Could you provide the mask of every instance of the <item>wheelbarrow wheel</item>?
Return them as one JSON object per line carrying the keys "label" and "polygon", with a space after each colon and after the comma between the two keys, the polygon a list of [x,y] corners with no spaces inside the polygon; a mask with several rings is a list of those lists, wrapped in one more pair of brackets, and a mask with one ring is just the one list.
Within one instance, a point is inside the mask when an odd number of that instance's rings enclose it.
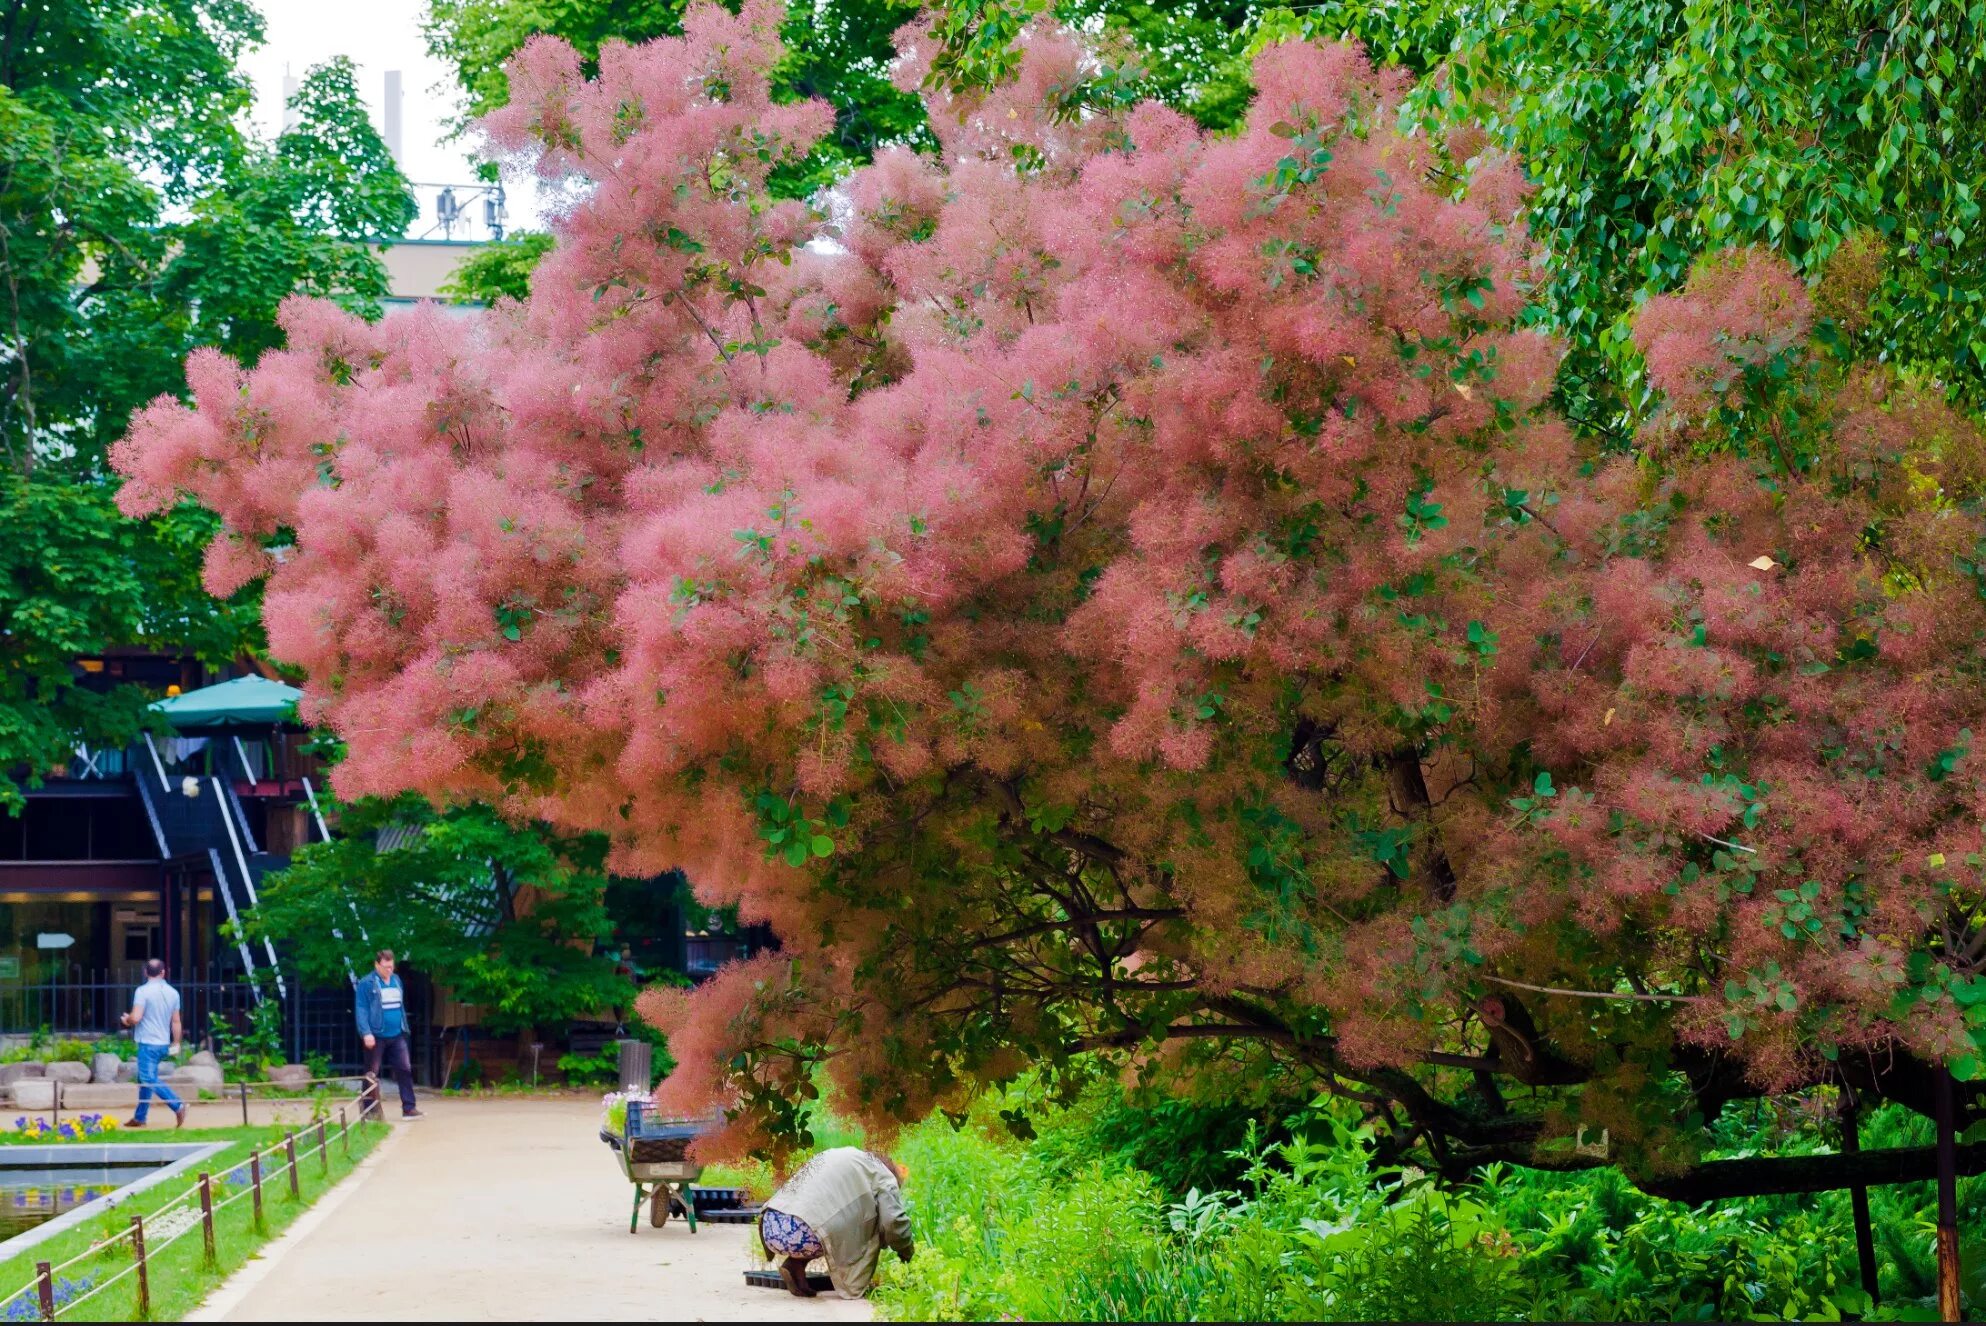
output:
{"label": "wheelbarrow wheel", "polygon": [[649,1207],[649,1218],[651,1227],[660,1228],[664,1226],[670,1217],[673,1200],[670,1184],[664,1182],[655,1184],[650,1196]]}

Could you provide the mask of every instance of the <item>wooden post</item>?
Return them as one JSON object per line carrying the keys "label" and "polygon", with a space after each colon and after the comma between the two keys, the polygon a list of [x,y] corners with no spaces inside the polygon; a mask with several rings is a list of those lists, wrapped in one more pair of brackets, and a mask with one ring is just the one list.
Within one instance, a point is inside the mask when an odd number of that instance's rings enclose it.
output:
{"label": "wooden post", "polygon": [[296,1135],[293,1130],[287,1137],[285,1143],[289,1175],[289,1183],[292,1200],[300,1200],[300,1195],[296,1141]]}
{"label": "wooden post", "polygon": [[317,1143],[320,1159],[322,1173],[327,1176],[329,1172],[328,1147],[328,1138],[325,1119],[319,1119],[317,1126]]}
{"label": "wooden post", "polygon": [[37,1285],[41,1320],[51,1322],[56,1320],[51,1269],[51,1264],[44,1261],[36,1263]]}
{"label": "wooden post", "polygon": [[[1866,1185],[1858,1184],[1850,1187],[1856,1247],[1862,1285],[1873,1306],[1880,1303],[1878,1268],[1874,1247],[1868,1189]],[[1853,1088],[1844,1084],[1842,1088],[1840,1118],[1843,1154],[1859,1153],[1859,1102]]]}
{"label": "wooden post", "polygon": [[198,1175],[198,1187],[202,1216],[204,1253],[206,1264],[211,1267],[216,1261],[216,1251],[212,1196],[210,1174],[203,1172]]}
{"label": "wooden post", "polygon": [[137,1315],[140,1320],[149,1320],[151,1311],[147,1263],[142,1216],[134,1214],[131,1218],[131,1236],[136,1267],[137,1301]]}
{"label": "wooden post", "polygon": [[248,1085],[245,1081],[239,1084],[239,1095],[242,1119],[243,1127],[249,1126],[248,1091]]}
{"label": "wooden post", "polygon": [[347,1120],[346,1107],[340,1105],[339,1112],[341,1138],[344,1155],[349,1159],[350,1153],[350,1129]]}
{"label": "wooden post", "polygon": [[251,1153],[250,1164],[253,1215],[255,1226],[258,1232],[263,1232],[264,1222],[261,1155],[259,1150]]}
{"label": "wooden post", "polygon": [[1952,1076],[1948,1069],[1941,1066],[1936,1071],[1935,1091],[1938,1296],[1941,1321],[1961,1322],[1960,1261],[1956,1195],[1956,1148]]}
{"label": "wooden post", "polygon": [[62,1105],[63,1083],[60,1079],[56,1079],[53,1084],[52,1101],[53,1120],[51,1125],[59,1131]]}

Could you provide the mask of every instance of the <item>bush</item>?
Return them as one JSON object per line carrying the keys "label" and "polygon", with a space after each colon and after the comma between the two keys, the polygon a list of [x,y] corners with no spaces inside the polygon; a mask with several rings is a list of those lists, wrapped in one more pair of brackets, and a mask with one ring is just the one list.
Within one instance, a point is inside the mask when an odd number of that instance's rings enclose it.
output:
{"label": "bush", "polygon": [[[918,1256],[907,1268],[890,1263],[877,1302],[890,1318],[1065,1320],[1720,1320],[1921,1316],[1933,1287],[1929,1184],[1900,1185],[1872,1191],[1884,1303],[1873,1314],[1858,1282],[1847,1193],[1753,1199],[1695,1208],[1643,1195],[1612,1169],[1572,1175],[1489,1166],[1474,1184],[1456,1185],[1375,1163],[1369,1131],[1330,1104],[1310,1108],[1281,1125],[1291,1140],[1271,1142],[1253,1126],[1223,1160],[1233,1186],[1176,1193],[1123,1158],[1172,1133],[1185,1113],[1153,1111],[1149,1138],[1135,1139],[1106,1094],[1041,1119],[1038,1138],[1021,1143],[1006,1128],[1020,1101],[1000,1097],[981,1102],[960,1129],[932,1121],[908,1132],[897,1153],[908,1165]],[[1722,1153],[1832,1149],[1832,1141],[1807,1117],[1735,1109],[1712,1130]],[[1913,1145],[1927,1141],[1923,1120],[1891,1108],[1864,1122],[1866,1146]],[[1976,1228],[1986,1205],[1986,1180],[1961,1181],[1961,1227]],[[1981,1302],[1986,1285],[1972,1259],[1968,1299]]]}

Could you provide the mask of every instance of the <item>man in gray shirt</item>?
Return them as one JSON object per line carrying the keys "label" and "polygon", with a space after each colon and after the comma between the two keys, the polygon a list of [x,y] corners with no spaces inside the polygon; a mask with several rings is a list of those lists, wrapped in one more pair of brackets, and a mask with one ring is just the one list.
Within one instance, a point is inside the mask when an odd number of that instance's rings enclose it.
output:
{"label": "man in gray shirt", "polygon": [[153,1091],[174,1114],[177,1126],[184,1126],[187,1108],[170,1088],[158,1082],[160,1062],[177,1053],[182,1037],[181,996],[164,978],[165,964],[155,957],[145,963],[146,983],[137,989],[132,1010],[120,1018],[125,1027],[135,1028],[139,1098],[134,1116],[126,1123],[128,1127],[145,1127]]}

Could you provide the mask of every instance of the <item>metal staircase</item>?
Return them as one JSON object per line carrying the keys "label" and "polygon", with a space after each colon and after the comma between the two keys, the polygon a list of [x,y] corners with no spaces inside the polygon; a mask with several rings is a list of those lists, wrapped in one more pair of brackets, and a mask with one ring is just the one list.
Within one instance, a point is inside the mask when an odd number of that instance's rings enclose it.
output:
{"label": "metal staircase", "polygon": [[[254,948],[240,934],[241,917],[258,906],[257,881],[264,875],[287,864],[288,859],[260,850],[231,781],[214,772],[170,778],[153,738],[146,735],[136,781],[164,858],[206,856],[230,921],[235,924],[237,949],[259,1001],[263,995]],[[273,978],[279,995],[287,997],[288,985],[273,943],[265,937],[260,945],[265,968]],[[238,743],[214,743],[224,762],[230,754],[240,762],[242,777],[253,777]]]}

